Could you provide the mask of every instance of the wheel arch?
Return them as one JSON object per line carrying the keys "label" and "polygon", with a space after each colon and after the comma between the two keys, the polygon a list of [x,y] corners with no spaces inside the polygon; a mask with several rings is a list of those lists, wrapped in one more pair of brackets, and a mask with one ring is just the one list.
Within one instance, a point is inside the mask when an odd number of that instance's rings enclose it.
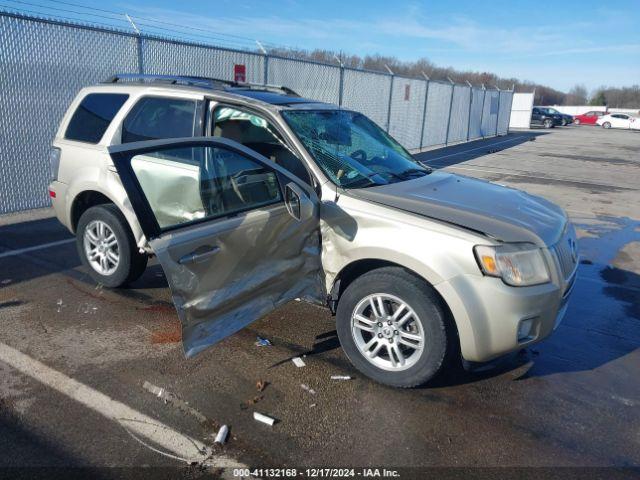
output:
{"label": "wheel arch", "polygon": [[80,218],[85,211],[94,206],[111,203],[115,205],[117,203],[104,193],[97,190],[88,189],[90,190],[84,190],[78,193],[73,199],[70,207],[69,218],[71,229],[75,234],[77,227]]}
{"label": "wheel arch", "polygon": [[454,334],[452,340],[457,354],[461,353],[459,335],[459,331],[456,319],[448,303],[440,291],[437,290],[431,282],[422,275],[406,266],[389,260],[373,258],[363,258],[353,261],[344,266],[335,277],[327,300],[332,313],[335,314],[338,302],[342,294],[353,281],[364,274],[377,269],[385,267],[397,267],[402,269],[424,282],[429,286],[440,302],[444,310],[448,325]]}

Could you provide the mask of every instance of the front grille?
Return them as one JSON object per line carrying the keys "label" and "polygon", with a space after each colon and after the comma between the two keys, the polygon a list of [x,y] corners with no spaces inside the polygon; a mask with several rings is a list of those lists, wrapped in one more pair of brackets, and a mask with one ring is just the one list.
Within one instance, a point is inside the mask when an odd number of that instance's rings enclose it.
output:
{"label": "front grille", "polygon": [[557,244],[553,248],[557,257],[563,279],[567,279],[571,276],[575,269],[578,257],[575,231],[572,225],[568,225],[563,236]]}

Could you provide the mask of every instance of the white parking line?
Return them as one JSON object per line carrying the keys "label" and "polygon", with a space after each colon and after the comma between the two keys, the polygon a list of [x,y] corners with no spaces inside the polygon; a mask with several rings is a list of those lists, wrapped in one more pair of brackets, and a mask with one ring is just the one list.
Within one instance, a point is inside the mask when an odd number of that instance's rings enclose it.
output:
{"label": "white parking line", "polygon": [[441,159],[465,154],[474,151],[486,149],[493,146],[512,142],[521,138],[525,136],[520,135],[513,138],[498,142],[495,142],[478,147],[438,157],[432,158],[427,159],[420,162],[427,164],[432,161]]}
{"label": "white parking line", "polygon": [[[157,452],[189,463],[195,462],[220,468],[241,468],[245,466],[225,455],[218,455],[212,456],[212,449],[201,442],[177,431],[157,420],[137,411],[122,403],[53,369],[9,346],[0,342],[0,360],[17,370],[50,388],[85,406],[122,426],[139,442]],[[157,447],[164,449],[167,453],[152,447],[140,440],[138,436],[143,437]]]}
{"label": "white parking line", "polygon": [[69,238],[71,239],[66,239],[52,242],[35,246],[23,248],[23,249],[10,250],[5,252],[0,253],[0,258],[8,257],[12,256],[19,255],[30,252],[48,248],[59,245],[70,243],[75,241],[75,238]]}

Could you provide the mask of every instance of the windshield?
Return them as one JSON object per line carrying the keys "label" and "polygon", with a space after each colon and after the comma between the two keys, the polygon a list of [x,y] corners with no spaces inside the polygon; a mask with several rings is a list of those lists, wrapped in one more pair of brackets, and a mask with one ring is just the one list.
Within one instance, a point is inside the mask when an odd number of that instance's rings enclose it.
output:
{"label": "windshield", "polygon": [[392,183],[411,179],[428,174],[431,170],[421,165],[397,142],[373,122],[363,115],[352,111],[336,110],[309,111],[305,110],[286,110],[281,113],[288,124],[323,171],[336,185],[347,188],[359,188]]}

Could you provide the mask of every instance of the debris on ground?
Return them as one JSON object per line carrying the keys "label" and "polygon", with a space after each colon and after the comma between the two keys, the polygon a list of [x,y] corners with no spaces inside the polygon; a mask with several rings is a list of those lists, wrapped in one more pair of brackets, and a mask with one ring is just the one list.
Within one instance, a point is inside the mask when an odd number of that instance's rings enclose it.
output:
{"label": "debris on ground", "polygon": [[309,408],[310,407],[311,408],[316,407],[317,404],[316,403],[310,404]]}
{"label": "debris on ground", "polygon": [[63,302],[62,299],[59,299],[57,302],[57,312],[60,313],[63,306]]}
{"label": "debris on ground", "polygon": [[316,394],[316,391],[305,384],[300,384],[301,388],[311,394],[314,395]]}
{"label": "debris on ground", "polygon": [[332,375],[330,378],[333,380],[351,380],[352,378],[351,376],[341,375]]}
{"label": "debris on ground", "polygon": [[299,357],[294,357],[292,360],[292,361],[298,368],[305,367],[306,365],[304,361]]}
{"label": "debris on ground", "polygon": [[275,423],[275,419],[257,412],[254,412],[253,415],[254,419],[258,421],[266,424],[271,426]]}
{"label": "debris on ground", "polygon": [[245,402],[249,405],[254,404],[255,404],[264,399],[264,396],[262,395],[259,395],[255,396],[251,399]]}
{"label": "debris on ground", "polygon": [[183,412],[196,418],[199,423],[211,425],[215,424],[199,411],[192,407],[186,402],[178,397],[174,394],[167,391],[163,388],[154,385],[146,381],[143,384],[143,388],[160,399],[166,404],[170,404]]}
{"label": "debris on ground", "polygon": [[256,339],[255,345],[261,347],[266,346],[270,346],[272,345],[270,341],[268,339],[257,336],[257,341]]}
{"label": "debris on ground", "polygon": [[258,380],[256,383],[256,389],[260,392],[264,391],[265,389],[269,384],[269,382],[264,380]]}
{"label": "debris on ground", "polygon": [[225,443],[229,432],[228,426],[226,425],[222,425],[218,431],[214,441],[214,443],[223,444]]}
{"label": "debris on ground", "polygon": [[10,279],[5,279],[1,281],[0,284],[5,285],[6,285],[12,282],[12,280]]}

